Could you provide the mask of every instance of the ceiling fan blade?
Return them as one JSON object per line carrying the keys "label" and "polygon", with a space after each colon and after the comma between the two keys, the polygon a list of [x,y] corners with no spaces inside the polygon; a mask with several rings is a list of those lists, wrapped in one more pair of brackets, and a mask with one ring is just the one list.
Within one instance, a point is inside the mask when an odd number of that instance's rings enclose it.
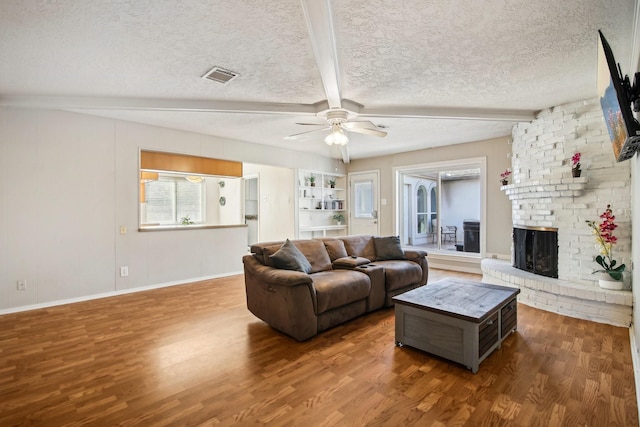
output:
{"label": "ceiling fan blade", "polygon": [[297,122],[295,124],[300,125],[304,125],[321,126],[326,126],[326,123],[305,123]]}
{"label": "ceiling fan blade", "polygon": [[287,136],[285,139],[292,140],[294,140],[304,136],[311,133],[323,131],[331,129],[330,127],[325,127],[320,129],[316,129],[309,131],[303,132]]}
{"label": "ceiling fan blade", "polygon": [[372,129],[367,127],[363,128],[357,127],[348,128],[348,130],[352,132],[364,134],[372,136],[383,137],[387,136],[387,132],[376,129]]}
{"label": "ceiling fan blade", "polygon": [[355,128],[368,128],[374,130],[378,130],[378,128],[373,122],[365,120],[361,120],[363,121],[348,121],[344,123],[343,124],[344,127],[350,130],[354,129]]}

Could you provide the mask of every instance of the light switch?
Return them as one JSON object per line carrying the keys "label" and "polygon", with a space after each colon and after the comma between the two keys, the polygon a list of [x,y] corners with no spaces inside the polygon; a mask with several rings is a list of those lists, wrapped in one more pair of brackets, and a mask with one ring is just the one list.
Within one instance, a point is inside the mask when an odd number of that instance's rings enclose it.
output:
{"label": "light switch", "polygon": [[127,233],[127,227],[125,226],[121,226],[120,229],[120,234],[122,235],[126,235]]}
{"label": "light switch", "polygon": [[381,201],[381,205],[387,205],[387,200],[386,198],[382,198]]}

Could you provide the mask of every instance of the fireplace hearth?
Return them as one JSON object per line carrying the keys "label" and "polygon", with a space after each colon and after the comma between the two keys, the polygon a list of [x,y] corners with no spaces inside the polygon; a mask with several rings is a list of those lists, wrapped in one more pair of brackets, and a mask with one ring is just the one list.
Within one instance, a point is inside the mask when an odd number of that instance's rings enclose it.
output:
{"label": "fireplace hearth", "polygon": [[526,271],[543,276],[554,278],[558,278],[558,244],[557,229],[552,228],[534,227],[521,228],[517,227],[513,229],[514,267]]}

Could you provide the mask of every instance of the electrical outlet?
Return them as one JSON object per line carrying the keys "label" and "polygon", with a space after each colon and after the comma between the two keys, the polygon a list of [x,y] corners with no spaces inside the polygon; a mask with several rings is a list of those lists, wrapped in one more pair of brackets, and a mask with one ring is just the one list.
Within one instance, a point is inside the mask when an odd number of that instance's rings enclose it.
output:
{"label": "electrical outlet", "polygon": [[123,277],[127,277],[128,275],[128,266],[121,266],[120,269],[120,276]]}
{"label": "electrical outlet", "polygon": [[27,288],[27,281],[25,280],[18,280],[17,285],[17,290],[22,291],[26,290]]}

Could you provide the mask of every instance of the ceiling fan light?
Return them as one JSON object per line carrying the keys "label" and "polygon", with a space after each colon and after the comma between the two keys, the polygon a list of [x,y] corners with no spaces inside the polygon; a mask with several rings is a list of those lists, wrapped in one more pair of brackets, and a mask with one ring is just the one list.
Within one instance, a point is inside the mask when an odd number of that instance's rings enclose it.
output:
{"label": "ceiling fan light", "polygon": [[323,140],[329,145],[345,145],[350,141],[343,131],[339,126],[334,126],[332,132]]}

